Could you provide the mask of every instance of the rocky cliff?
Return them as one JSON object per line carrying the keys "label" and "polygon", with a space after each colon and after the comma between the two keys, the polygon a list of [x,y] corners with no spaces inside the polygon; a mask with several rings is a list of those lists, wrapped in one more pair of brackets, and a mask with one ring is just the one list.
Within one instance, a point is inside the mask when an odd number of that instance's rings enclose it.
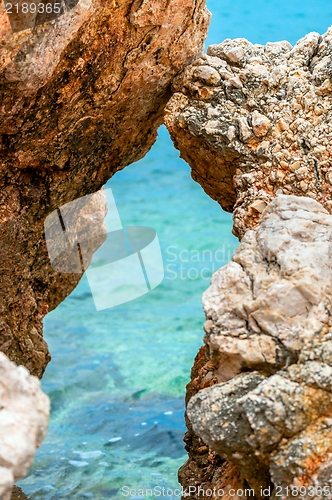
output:
{"label": "rocky cliff", "polygon": [[[306,487],[302,498],[313,498],[310,488],[330,486],[331,469],[331,292],[331,188],[330,161],[332,74],[330,69],[332,30],[321,36],[313,32],[293,47],[286,42],[255,45],[243,39],[229,40],[209,48],[207,54],[199,58],[210,19],[203,0],[122,1],[66,0],[57,15],[9,14],[0,3],[0,149],[1,173],[0,232],[2,244],[0,252],[1,299],[0,312],[0,350],[40,378],[51,356],[42,335],[42,318],[74,289],[81,276],[58,273],[50,267],[44,236],[44,219],[61,205],[87,194],[96,193],[76,212],[71,232],[72,244],[92,213],[90,257],[103,241],[106,202],[101,187],[117,171],[142,157],[152,145],[174,82],[173,95],[167,107],[165,121],[183,158],[191,165],[194,179],[225,209],[234,213],[234,232],[242,241],[230,264],[218,271],[203,299],[206,316],[205,345],[196,359],[187,393],[187,447],[190,460],[180,469],[180,479],[184,487],[222,488],[231,499],[230,488],[254,488],[256,498],[266,497],[261,488],[271,491],[271,498],[287,497],[286,486]],[[3,376],[3,400],[10,402],[17,391],[27,396],[24,407],[33,418],[33,430],[28,420],[14,430],[28,443],[22,452],[3,439],[0,494],[7,499],[15,478],[23,476],[46,430],[47,406],[32,377],[22,368],[17,369],[3,356],[3,365],[13,378]],[[19,396],[13,401],[15,413],[23,414]],[[14,379],[19,374],[26,382]]]}
{"label": "rocky cliff", "polygon": [[[162,117],[164,107],[171,94],[170,87],[174,76],[201,53],[210,17],[203,0],[125,0],[121,2],[90,0],[65,0],[53,5],[61,5],[60,12],[46,12],[46,6],[40,13],[28,12],[20,0],[17,4],[19,12],[6,12],[4,1],[0,3],[0,227],[1,248],[0,253],[0,350],[18,365],[23,365],[33,374],[41,377],[51,356],[42,335],[42,323],[44,316],[70,294],[81,278],[81,274],[58,273],[51,267],[44,238],[44,221],[49,214],[70,201],[94,192],[76,208],[67,242],[76,250],[76,235],[89,230],[89,243],[85,256],[88,260],[105,239],[104,219],[107,209],[105,197],[101,188],[114,173],[144,156],[154,142]],[[48,404],[36,384],[23,367],[17,369],[3,356],[3,364],[12,375],[2,377],[1,407],[14,407],[6,422],[0,419],[0,496],[5,500],[9,497],[14,480],[24,475],[46,430]],[[51,228],[51,245],[60,236]],[[23,498],[22,493],[16,488],[12,498]],[[0,417],[6,417],[3,409]]]}
{"label": "rocky cliff", "polygon": [[[27,367],[32,374],[41,376],[50,358],[47,346],[42,336],[42,321],[45,314],[67,296],[77,284],[80,275],[59,275],[50,266],[45,244],[43,224],[46,216],[63,204],[90,193],[97,192],[114,173],[142,157],[155,141],[157,130],[162,121],[163,109],[170,96],[170,85],[175,76],[201,52],[209,21],[204,0],[110,1],[82,0],[62,3],[62,9],[59,15],[9,14],[5,10],[4,2],[0,2],[0,163],[0,235],[1,239],[0,262],[1,289],[0,312],[0,348],[12,360]],[[105,204],[100,195],[92,201],[100,215],[99,224],[103,224],[102,220]],[[91,250],[91,255],[102,241],[102,237]]]}
{"label": "rocky cliff", "polygon": [[[190,460],[180,469],[180,481],[185,488],[192,486],[191,499],[199,498],[198,487],[205,489],[221,488],[225,493],[224,498],[231,498],[230,489],[254,489],[256,498],[288,498],[292,495],[287,486],[302,487],[301,498],[319,498],[323,487],[330,488],[332,442],[330,437],[331,407],[329,342],[331,333],[330,293],[331,273],[331,202],[330,155],[332,94],[330,61],[332,49],[332,29],[324,35],[310,33],[293,47],[287,42],[269,43],[265,46],[255,45],[243,39],[231,40],[209,47],[205,55],[186,68],[173,85],[174,94],[167,107],[165,120],[175,145],[192,168],[192,177],[226,210],[234,213],[234,232],[242,241],[231,262],[215,274],[202,300],[206,316],[204,346],[196,359],[187,393],[187,448]],[[332,489],[326,491],[326,497],[332,498]]]}
{"label": "rocky cliff", "polygon": [[332,178],[329,168],[331,149],[332,130],[330,126],[331,118],[332,75],[330,65],[330,58],[332,50],[332,28],[325,34],[311,33],[302,39],[293,47],[287,42],[269,43],[265,46],[251,43],[245,39],[227,40],[220,44],[210,46],[204,56],[188,67],[176,80],[173,87],[174,94],[167,108],[165,120],[175,145],[192,168],[192,176],[212,198],[218,201],[225,211],[234,212],[234,233],[241,238],[247,229],[256,226],[262,211],[280,189],[282,193],[315,198],[329,210],[331,206]]}
{"label": "rocky cliff", "polygon": [[275,492],[286,491],[286,486],[321,488],[330,486],[331,468],[332,381],[331,334],[331,272],[332,216],[318,203],[310,198],[280,195],[266,207],[258,226],[245,234],[231,262],[215,274],[210,287],[202,297],[207,320],[205,324],[205,340],[209,357],[217,368],[213,373],[219,382],[212,387],[199,391],[188,403],[188,416],[195,432],[222,457],[233,462],[260,499],[260,487],[274,486]]}

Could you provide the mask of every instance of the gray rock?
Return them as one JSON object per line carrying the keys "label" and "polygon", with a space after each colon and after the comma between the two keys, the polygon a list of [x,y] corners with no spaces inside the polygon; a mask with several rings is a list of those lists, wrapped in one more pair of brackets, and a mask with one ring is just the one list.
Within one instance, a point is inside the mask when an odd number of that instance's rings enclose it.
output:
{"label": "gray rock", "polygon": [[27,369],[22,366],[18,367],[7,358],[4,353],[0,353],[0,496],[1,500],[10,500],[14,481],[24,477],[32,463],[36,450],[41,444],[46,434],[49,419],[50,405],[48,396],[42,392],[39,380],[35,377],[30,375]]}
{"label": "gray rock", "polygon": [[230,263],[215,273],[210,286],[203,296],[203,303],[206,316],[205,339],[210,359],[218,367],[214,374],[220,383],[207,389],[203,389],[190,399],[187,412],[194,431],[222,457],[238,466],[243,476],[259,497],[260,486],[267,487],[271,478],[275,490],[274,495],[287,486],[311,486],[316,488],[330,485],[332,438],[331,428],[332,400],[332,286],[332,216],[316,201],[307,197],[278,195],[262,212],[259,225],[245,234]]}
{"label": "gray rock", "polygon": [[256,372],[246,374],[241,374],[230,381],[201,390],[189,402],[187,409],[187,414],[193,426],[194,431],[223,458],[232,460],[240,469],[246,479],[253,488],[268,485],[269,481],[268,469],[255,453],[255,449],[247,439],[253,433],[248,419],[239,402],[243,396],[251,392],[263,381],[265,377]]}
{"label": "gray rock", "polygon": [[1,279],[0,302],[0,348],[16,364],[25,366],[34,375],[41,377],[50,359],[50,353],[42,336],[44,315],[71,293],[80,279],[80,275],[56,272],[50,265],[44,238],[44,221],[54,210],[81,197],[95,193],[118,171],[143,157],[154,144],[174,77],[201,54],[210,18],[204,1],[180,0],[125,0],[120,2],[92,0],[64,0],[68,8],[57,16],[52,15],[42,18],[20,11],[25,2],[18,2],[18,16],[6,15],[4,2],[0,3],[0,212],[0,273]]}

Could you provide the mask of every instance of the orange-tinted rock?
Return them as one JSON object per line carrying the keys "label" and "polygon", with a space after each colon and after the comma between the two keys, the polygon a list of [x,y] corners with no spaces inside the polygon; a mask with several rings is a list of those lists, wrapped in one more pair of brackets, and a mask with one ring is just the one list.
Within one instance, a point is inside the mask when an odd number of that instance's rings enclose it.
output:
{"label": "orange-tinted rock", "polygon": [[26,28],[28,21],[21,18],[22,23],[14,33],[3,6],[0,12],[0,233],[1,242],[0,259],[0,348],[16,363],[25,365],[31,373],[41,376],[50,358],[47,346],[42,337],[42,320],[51,305],[53,309],[77,284],[80,276],[58,275],[50,267],[43,234],[43,223],[47,215],[60,206],[79,197],[98,191],[114,173],[142,157],[154,143],[165,105],[170,96],[170,86],[175,75],[201,52],[209,20],[204,0],[183,0],[131,2],[126,0],[122,2],[87,0],[76,5],[48,22],[34,22],[34,27]]}

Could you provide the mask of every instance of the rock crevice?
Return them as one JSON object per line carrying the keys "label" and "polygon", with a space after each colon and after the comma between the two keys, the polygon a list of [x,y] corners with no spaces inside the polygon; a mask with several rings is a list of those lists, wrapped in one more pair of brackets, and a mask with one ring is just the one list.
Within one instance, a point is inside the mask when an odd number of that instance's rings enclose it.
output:
{"label": "rock crevice", "polygon": [[28,469],[32,464],[36,450],[41,444],[46,434],[50,409],[50,400],[41,390],[39,380],[29,374],[28,370],[22,366],[18,367],[7,358],[4,354],[0,352],[0,473],[0,500],[10,500],[15,479],[23,478],[26,474]]}

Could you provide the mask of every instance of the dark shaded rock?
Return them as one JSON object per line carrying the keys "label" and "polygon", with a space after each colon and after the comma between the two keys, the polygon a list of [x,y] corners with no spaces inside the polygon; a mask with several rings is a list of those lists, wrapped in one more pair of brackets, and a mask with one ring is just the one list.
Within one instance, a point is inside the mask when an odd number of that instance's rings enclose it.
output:
{"label": "dark shaded rock", "polygon": [[16,486],[14,486],[12,494],[11,500],[28,500],[28,498],[20,488]]}

